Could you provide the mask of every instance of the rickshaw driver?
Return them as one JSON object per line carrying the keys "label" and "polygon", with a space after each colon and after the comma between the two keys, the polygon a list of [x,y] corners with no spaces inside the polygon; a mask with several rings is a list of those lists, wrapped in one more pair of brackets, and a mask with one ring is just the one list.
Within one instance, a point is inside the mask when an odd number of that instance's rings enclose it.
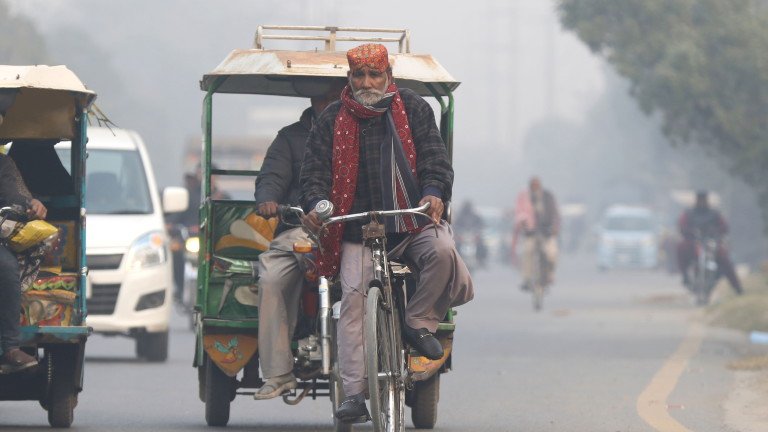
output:
{"label": "rickshaw driver", "polygon": [[[15,254],[4,244],[0,242],[0,346],[2,353],[0,360],[0,368],[6,373],[17,372],[37,365],[37,360],[23,351],[19,348],[21,285],[19,263]],[[32,197],[12,159],[4,154],[0,154],[0,206],[20,204],[27,208],[29,218],[45,219],[47,212],[45,206],[38,200]]]}
{"label": "rickshaw driver", "polygon": [[[268,399],[280,396],[283,392],[296,388],[297,383],[293,372],[294,359],[290,346],[296,324],[302,287],[303,271],[300,266],[302,257],[293,252],[293,244],[300,240],[309,241],[302,227],[293,227],[281,221],[269,249],[259,256],[259,359],[265,383],[254,395],[256,400]],[[329,83],[323,94],[311,97],[311,106],[302,113],[299,121],[280,130],[277,136],[268,149],[260,173],[255,182],[255,199],[259,214],[267,218],[277,216],[278,204],[299,205],[301,195],[299,175],[307,138],[315,120],[330,103],[337,100],[345,84],[344,79],[338,78]]]}
{"label": "rickshaw driver", "polygon": [[[306,207],[312,209],[305,220],[315,230],[319,229],[320,221],[314,207],[320,200],[329,199],[335,206],[334,216],[380,209],[411,208],[429,202],[428,214],[436,226],[419,217],[404,217],[386,220],[387,245],[392,247],[389,257],[404,259],[412,270],[419,274],[418,285],[406,308],[404,334],[409,343],[423,355],[431,359],[439,359],[445,354],[434,333],[450,307],[466,303],[473,298],[473,286],[467,267],[457,253],[449,225],[441,219],[445,203],[451,196],[453,173],[446,149],[436,125],[433,110],[426,101],[409,89],[398,89],[394,82],[386,48],[379,44],[364,44],[348,51],[348,83],[341,95],[341,101],[331,104],[320,116],[310,134],[302,167],[301,182]],[[340,368],[345,398],[335,413],[344,422],[363,422],[369,419],[364,394],[366,387],[363,346],[363,319],[365,290],[371,270],[371,261],[362,243],[361,221],[331,226],[323,237],[323,252],[318,261],[321,275],[332,276],[339,273],[343,292],[338,330],[338,347]]]}

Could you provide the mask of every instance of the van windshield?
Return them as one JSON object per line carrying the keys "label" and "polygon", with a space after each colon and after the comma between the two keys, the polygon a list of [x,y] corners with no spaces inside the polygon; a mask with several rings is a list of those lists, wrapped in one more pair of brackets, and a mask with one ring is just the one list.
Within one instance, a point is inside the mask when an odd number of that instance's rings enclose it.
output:
{"label": "van windshield", "polygon": [[[153,208],[146,176],[139,153],[132,150],[111,150],[89,149],[86,167],[87,174],[86,181],[86,209],[89,214],[152,214]],[[61,158],[66,161],[70,156],[70,149],[62,150],[57,149]]]}
{"label": "van windshield", "polygon": [[637,216],[615,216],[611,217],[608,217],[605,223],[605,229],[612,231],[648,231],[652,230],[652,222],[650,218]]}

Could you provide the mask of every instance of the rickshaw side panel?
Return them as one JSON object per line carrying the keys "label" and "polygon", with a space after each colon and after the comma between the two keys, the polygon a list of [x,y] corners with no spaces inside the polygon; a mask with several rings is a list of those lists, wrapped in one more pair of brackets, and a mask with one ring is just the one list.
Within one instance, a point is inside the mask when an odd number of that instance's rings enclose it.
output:
{"label": "rickshaw side panel", "polygon": [[266,220],[255,214],[253,204],[247,201],[207,200],[201,209],[201,215],[211,215],[201,226],[201,244],[198,271],[198,292],[196,308],[199,312],[195,366],[202,366],[204,352],[227,376],[235,377],[257,352],[258,342],[256,334],[258,329],[257,289],[254,271],[260,254],[267,249],[274,235],[277,219]]}
{"label": "rickshaw side panel", "polygon": [[206,205],[211,205],[211,220],[203,228],[202,235],[205,245],[200,248],[208,251],[205,256],[201,256],[198,275],[198,306],[204,319],[208,318],[230,320],[258,320],[258,311],[256,305],[256,288],[254,278],[254,270],[260,254],[267,249],[275,231],[277,219],[266,220],[256,215],[252,203],[241,201],[223,201],[215,200]]}

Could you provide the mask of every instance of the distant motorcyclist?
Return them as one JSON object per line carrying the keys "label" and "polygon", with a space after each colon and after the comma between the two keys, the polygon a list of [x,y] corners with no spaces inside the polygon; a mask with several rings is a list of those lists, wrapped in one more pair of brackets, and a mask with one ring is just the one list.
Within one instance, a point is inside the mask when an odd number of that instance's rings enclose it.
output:
{"label": "distant motorcyclist", "polygon": [[484,267],[487,256],[487,249],[482,234],[484,226],[484,222],[482,218],[476,211],[472,202],[468,200],[464,202],[453,218],[452,222],[455,233],[455,238],[456,248],[465,260],[466,264],[471,267],[471,263],[476,263],[479,267]]}
{"label": "distant motorcyclist", "polygon": [[560,215],[554,195],[548,190],[544,189],[540,179],[534,176],[530,180],[528,189],[521,192],[517,197],[515,209],[515,222],[512,252],[514,257],[514,250],[520,234],[524,234],[522,269],[523,283],[521,287],[524,290],[530,290],[534,276],[534,262],[537,252],[537,236],[541,237],[541,245],[548,264],[545,275],[547,284],[552,284],[558,256],[558,236],[560,228]]}
{"label": "distant motorcyclist", "polygon": [[712,238],[717,241],[716,260],[719,270],[728,280],[733,289],[740,295],[743,291],[742,286],[734,268],[727,249],[724,244],[723,239],[728,231],[727,223],[719,211],[710,207],[707,191],[699,191],[696,195],[696,202],[694,206],[683,213],[679,221],[679,228],[682,238],[678,246],[678,264],[683,277],[683,284],[689,287],[691,282],[688,270],[696,257],[696,236],[700,235]]}
{"label": "distant motorcyclist", "polygon": [[[171,248],[173,260],[174,300],[178,302],[182,302],[184,287],[185,246],[186,236],[196,236],[199,228],[199,217],[202,189],[202,167],[198,163],[194,173],[184,173],[184,186],[188,192],[188,204],[185,211],[172,214],[166,216],[166,230],[171,238]],[[215,177],[211,176],[211,199],[232,199],[228,193],[219,189]],[[211,169],[217,169],[213,165]]]}

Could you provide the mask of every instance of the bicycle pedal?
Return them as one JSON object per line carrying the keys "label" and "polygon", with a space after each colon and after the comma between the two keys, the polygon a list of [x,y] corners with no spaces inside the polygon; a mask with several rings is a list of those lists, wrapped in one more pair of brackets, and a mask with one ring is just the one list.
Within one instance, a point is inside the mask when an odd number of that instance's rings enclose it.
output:
{"label": "bicycle pedal", "polygon": [[366,414],[366,415],[354,418],[348,419],[341,419],[342,422],[348,424],[356,424],[365,423],[371,421],[371,419],[370,415]]}

